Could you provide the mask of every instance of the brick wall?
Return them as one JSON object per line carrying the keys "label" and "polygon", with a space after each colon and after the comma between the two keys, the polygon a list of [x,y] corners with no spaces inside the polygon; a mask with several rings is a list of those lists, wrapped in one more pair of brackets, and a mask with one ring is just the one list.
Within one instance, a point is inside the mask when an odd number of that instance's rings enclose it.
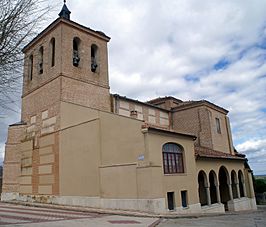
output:
{"label": "brick wall", "polygon": [[212,140],[210,127],[209,114],[207,108],[203,107],[196,107],[178,111],[173,113],[173,129],[182,132],[196,135],[197,136],[197,140],[195,142],[196,145],[205,147],[212,148]]}
{"label": "brick wall", "polygon": [[[198,137],[195,143],[196,145],[201,146],[220,151],[228,153],[232,153],[232,141],[231,137],[230,126],[228,122],[227,123],[227,118],[225,114],[218,111],[205,106],[201,106],[197,107],[192,107],[187,109],[179,110],[173,113],[173,129],[182,132],[196,135]],[[216,118],[220,119],[221,133],[217,133],[216,122]]]}

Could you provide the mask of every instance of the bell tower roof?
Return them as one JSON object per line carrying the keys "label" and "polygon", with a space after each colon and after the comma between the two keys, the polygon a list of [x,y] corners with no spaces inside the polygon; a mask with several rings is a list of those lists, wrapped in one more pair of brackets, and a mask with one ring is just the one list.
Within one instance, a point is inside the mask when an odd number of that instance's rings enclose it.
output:
{"label": "bell tower roof", "polygon": [[67,7],[66,4],[66,0],[64,0],[64,4],[59,14],[58,15],[62,18],[69,20],[70,20],[70,16],[71,12],[70,11]]}

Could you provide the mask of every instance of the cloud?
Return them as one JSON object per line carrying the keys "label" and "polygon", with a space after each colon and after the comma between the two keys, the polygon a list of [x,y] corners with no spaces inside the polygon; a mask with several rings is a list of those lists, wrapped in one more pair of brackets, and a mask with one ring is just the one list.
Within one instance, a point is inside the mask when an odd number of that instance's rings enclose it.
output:
{"label": "cloud", "polygon": [[236,146],[236,149],[246,154],[250,154],[250,152],[252,157],[256,156],[256,153],[264,151],[265,153],[266,151],[266,139],[264,140],[250,140],[246,141],[243,143]]}
{"label": "cloud", "polygon": [[265,175],[266,157],[266,139],[260,139],[256,140],[248,140],[242,143],[237,145],[236,148],[239,152],[246,154],[248,157],[249,161],[255,170],[255,173],[260,174],[264,173]]}

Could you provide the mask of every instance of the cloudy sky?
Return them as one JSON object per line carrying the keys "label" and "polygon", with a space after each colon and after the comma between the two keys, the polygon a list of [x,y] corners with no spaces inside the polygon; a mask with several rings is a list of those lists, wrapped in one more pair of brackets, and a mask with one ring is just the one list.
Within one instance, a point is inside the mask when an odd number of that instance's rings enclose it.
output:
{"label": "cloudy sky", "polygon": [[[234,143],[237,150],[247,155],[250,164],[256,174],[266,174],[266,34],[266,0],[206,0],[202,1],[194,0],[101,0],[68,0],[67,5],[72,13],[70,19],[96,30],[100,30],[112,38],[109,44],[109,69],[111,92],[144,101],[160,96],[173,96],[185,100],[197,100],[206,99],[229,110]],[[0,116],[0,152],[3,151],[7,125],[19,121],[19,115],[14,112]],[[53,16],[55,20],[62,6],[60,0]]]}

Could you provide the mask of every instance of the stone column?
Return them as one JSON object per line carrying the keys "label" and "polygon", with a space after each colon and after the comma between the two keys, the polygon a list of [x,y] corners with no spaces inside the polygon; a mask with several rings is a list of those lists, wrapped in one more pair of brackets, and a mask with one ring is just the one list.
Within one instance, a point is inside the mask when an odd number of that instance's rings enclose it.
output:
{"label": "stone column", "polygon": [[232,189],[232,185],[230,182],[228,185],[229,190],[229,194],[230,200],[233,200],[233,194]]}
{"label": "stone column", "polygon": [[243,191],[244,197],[247,197],[246,185],[244,181],[242,183],[243,187]]}
{"label": "stone column", "polygon": [[207,186],[206,188],[205,186],[207,198],[207,204],[210,205],[211,205],[211,199],[210,192],[210,188]]}
{"label": "stone column", "polygon": [[219,185],[217,184],[214,186],[216,187],[216,191],[217,203],[221,203],[221,199],[220,194]]}
{"label": "stone column", "polygon": [[240,183],[236,182],[237,196],[237,198],[240,198],[240,191],[239,184]]}
{"label": "stone column", "polygon": [[[255,196],[253,185],[253,181],[251,172],[248,172],[248,183],[249,181],[250,194],[251,198],[254,198]],[[243,184],[243,189],[244,187],[244,182]],[[244,193],[245,195],[245,192]]]}

